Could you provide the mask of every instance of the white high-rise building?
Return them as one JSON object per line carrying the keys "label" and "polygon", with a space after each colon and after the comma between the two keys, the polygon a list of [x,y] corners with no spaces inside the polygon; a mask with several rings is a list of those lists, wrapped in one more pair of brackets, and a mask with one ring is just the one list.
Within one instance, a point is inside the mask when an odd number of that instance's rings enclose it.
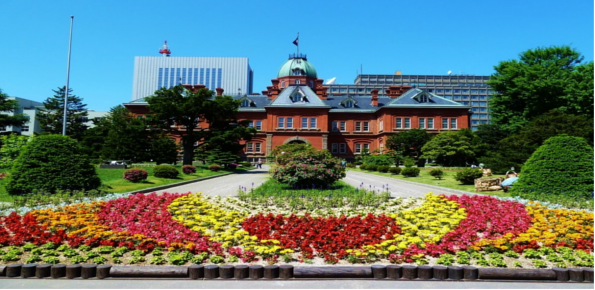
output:
{"label": "white high-rise building", "polygon": [[242,57],[169,57],[164,55],[164,57],[135,57],[135,65],[134,72],[132,101],[140,99],[154,94],[155,91],[162,87],[169,88],[179,84],[205,85],[209,89],[214,91],[218,87],[223,88],[226,95],[247,94],[252,94],[253,76],[253,72],[249,65],[248,58]]}

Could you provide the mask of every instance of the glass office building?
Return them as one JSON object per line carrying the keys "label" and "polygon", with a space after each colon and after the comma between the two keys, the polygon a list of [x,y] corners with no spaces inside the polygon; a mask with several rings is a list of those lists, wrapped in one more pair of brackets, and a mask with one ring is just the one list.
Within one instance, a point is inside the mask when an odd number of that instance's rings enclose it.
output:
{"label": "glass office building", "polygon": [[253,83],[253,72],[248,63],[248,58],[238,57],[135,57],[132,101],[152,95],[158,89],[162,87],[170,88],[179,84],[190,84],[194,85],[201,84],[214,91],[216,88],[220,87],[224,89],[224,94],[230,95],[239,93],[244,94],[251,94]]}
{"label": "glass office building", "polygon": [[329,94],[347,94],[355,96],[360,95],[369,95],[373,89],[379,89],[379,96],[385,96],[387,87],[394,86],[411,86],[427,90],[435,94],[471,107],[473,114],[471,118],[471,126],[472,130],[476,130],[479,125],[489,123],[489,115],[488,100],[493,94],[493,92],[486,83],[490,76],[459,75],[399,75],[401,74],[388,75],[362,74],[357,76],[353,84],[346,85],[338,84],[328,85],[329,89]]}

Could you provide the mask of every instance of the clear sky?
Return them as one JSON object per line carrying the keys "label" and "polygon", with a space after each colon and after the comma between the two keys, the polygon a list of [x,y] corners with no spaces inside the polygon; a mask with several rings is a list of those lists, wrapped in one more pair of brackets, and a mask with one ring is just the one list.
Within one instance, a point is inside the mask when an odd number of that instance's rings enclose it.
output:
{"label": "clear sky", "polygon": [[362,66],[365,74],[394,74],[398,69],[404,74],[432,74],[445,75],[449,70],[456,74],[490,75],[498,62],[517,58],[520,52],[533,48],[554,45],[569,45],[583,54],[586,61],[592,61],[594,49],[594,6],[591,0],[516,0],[480,1],[476,0],[378,1],[272,1],[220,0],[212,1],[153,0],[51,1],[0,1],[1,24],[0,33],[0,87],[7,95],[42,101],[54,94],[51,90],[65,85],[70,15],[74,16],[70,87],[81,97],[91,110],[104,111],[131,100],[134,56],[156,56],[164,40],[168,41],[173,56],[200,56],[247,57],[254,72],[254,90],[259,93],[268,86],[280,67],[296,49],[292,42],[300,32],[300,52],[308,54],[308,60],[316,67],[319,77],[327,80],[336,76],[337,83],[351,84]]}

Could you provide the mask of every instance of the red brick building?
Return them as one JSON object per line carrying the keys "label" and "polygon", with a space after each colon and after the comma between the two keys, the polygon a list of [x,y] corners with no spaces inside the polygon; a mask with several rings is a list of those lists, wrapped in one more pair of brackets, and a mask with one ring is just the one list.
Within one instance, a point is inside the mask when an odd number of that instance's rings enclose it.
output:
{"label": "red brick building", "polygon": [[[277,76],[261,95],[237,95],[233,97],[241,101],[238,120],[252,120],[252,124],[259,132],[247,143],[242,156],[251,161],[265,157],[276,146],[293,142],[310,142],[316,149],[326,149],[336,156],[349,159],[353,158],[365,149],[383,151],[386,139],[396,132],[418,128],[426,129],[429,133],[437,133],[447,130],[457,130],[470,127],[470,107],[441,97],[421,89],[409,87],[389,87],[386,91],[386,96],[378,96],[378,90],[353,97],[341,94],[328,94],[322,79],[318,78],[314,66],[308,62],[305,55],[292,55],[279,71]],[[143,99],[124,104],[133,114],[142,115],[149,113]],[[218,88],[217,93],[221,94],[222,90]]]}

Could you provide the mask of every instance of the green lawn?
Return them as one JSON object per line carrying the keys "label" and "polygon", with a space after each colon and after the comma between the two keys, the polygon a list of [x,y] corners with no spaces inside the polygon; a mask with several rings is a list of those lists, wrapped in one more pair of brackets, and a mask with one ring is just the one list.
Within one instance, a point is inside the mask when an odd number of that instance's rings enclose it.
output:
{"label": "green lawn", "polygon": [[[439,186],[452,189],[475,193],[504,197],[508,197],[511,195],[502,191],[489,191],[475,192],[475,185],[464,185],[454,179],[454,175],[461,170],[451,169],[443,169],[444,175],[440,181],[432,176],[428,173],[434,168],[420,168],[420,175],[417,177],[405,177],[402,175],[394,175],[390,173],[381,173],[377,171],[360,170],[359,168],[348,168],[348,170],[358,171],[376,175],[382,176],[430,185]],[[495,175],[492,177],[504,177],[499,175]]]}
{"label": "green lawn", "polygon": [[[187,175],[182,173],[182,166],[175,166],[180,172],[179,177],[175,179],[157,178],[153,176],[153,166],[146,167],[141,167],[147,170],[149,176],[145,182],[137,183],[133,183],[122,178],[125,169],[96,169],[99,176],[104,186],[101,188],[109,192],[120,193],[140,190],[158,186],[172,184],[184,181],[190,180],[227,173],[232,171],[224,170],[216,172],[211,171],[201,166],[197,166],[197,171],[195,174]],[[0,180],[0,202],[12,202],[13,198],[7,193],[3,184],[4,180]]]}

